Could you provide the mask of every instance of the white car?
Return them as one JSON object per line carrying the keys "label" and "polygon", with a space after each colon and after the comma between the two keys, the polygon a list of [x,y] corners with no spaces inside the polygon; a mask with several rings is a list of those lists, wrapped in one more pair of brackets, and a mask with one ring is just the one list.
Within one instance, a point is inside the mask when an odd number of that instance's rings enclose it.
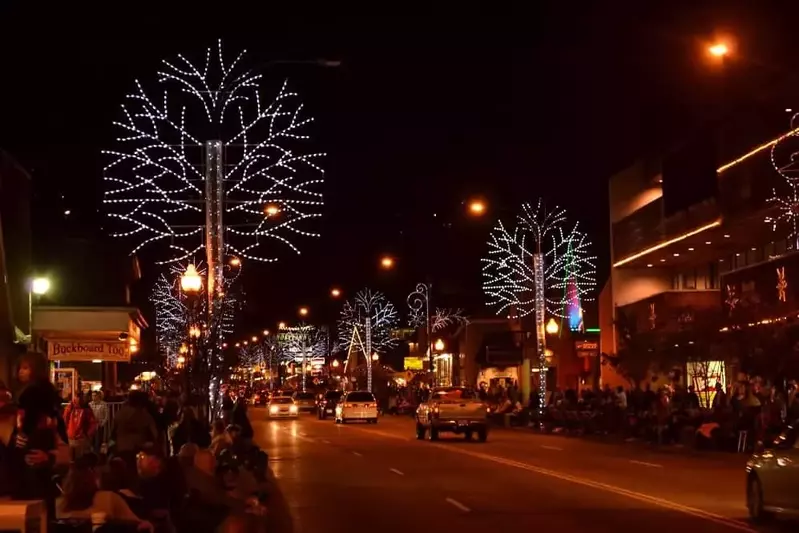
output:
{"label": "white car", "polygon": [[268,404],[268,412],[270,418],[298,418],[299,409],[291,397],[273,397]]}
{"label": "white car", "polygon": [[367,391],[352,391],[344,394],[337,404],[335,410],[335,423],[346,423],[352,420],[362,420],[376,425],[378,417],[377,401],[372,393]]}

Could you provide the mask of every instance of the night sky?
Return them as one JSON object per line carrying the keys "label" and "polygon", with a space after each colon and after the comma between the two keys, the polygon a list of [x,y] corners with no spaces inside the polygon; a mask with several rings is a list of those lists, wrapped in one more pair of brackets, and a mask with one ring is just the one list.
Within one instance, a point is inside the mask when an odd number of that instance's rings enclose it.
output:
{"label": "night sky", "polygon": [[[539,7],[497,14],[460,7],[445,12],[387,17],[330,15],[307,18],[270,12],[249,14],[220,3],[211,26],[196,21],[196,4],[183,21],[160,8],[148,12],[140,3],[127,15],[80,11],[73,2],[57,11],[2,8],[0,107],[0,144],[32,172],[36,194],[35,246],[41,251],[65,233],[99,234],[103,220],[100,150],[113,144],[112,122],[136,78],[153,88],[160,60],[181,54],[198,57],[220,37],[231,54],[246,47],[249,65],[284,59],[333,59],[343,61],[339,69],[285,66],[268,70],[273,86],[288,76],[314,118],[314,148],[327,152],[325,213],[320,240],[296,240],[303,253],[272,265],[246,266],[244,281],[249,303],[240,328],[243,335],[295,317],[298,305],[309,305],[316,320],[332,317],[338,306],[328,298],[329,287],[338,286],[348,295],[365,286],[385,291],[400,305],[416,281],[432,280],[439,303],[467,307],[473,315],[481,313],[480,264],[488,231],[498,215],[506,218],[523,202],[542,198],[561,206],[591,234],[599,260],[599,290],[608,273],[607,179],[642,153],[657,151],[746,91],[796,66],[796,47],[786,30],[794,17],[771,8],[785,3],[758,2],[760,12],[734,8],[735,2],[702,3],[638,2],[565,2],[529,2]],[[720,69],[704,62],[702,48],[719,33],[737,36],[739,58]],[[492,209],[485,221],[467,218],[463,203],[476,194],[487,199]],[[383,252],[397,257],[396,270],[383,273],[377,265]],[[141,259],[148,279],[158,272],[145,253]]]}

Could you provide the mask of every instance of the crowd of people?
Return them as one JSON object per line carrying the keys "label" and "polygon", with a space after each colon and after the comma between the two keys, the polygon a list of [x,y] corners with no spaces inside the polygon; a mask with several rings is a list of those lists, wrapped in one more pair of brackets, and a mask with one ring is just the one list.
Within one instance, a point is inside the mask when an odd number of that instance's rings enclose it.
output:
{"label": "crowd of people", "polygon": [[528,402],[524,402],[519,387],[512,383],[505,386],[481,387],[479,393],[488,404],[497,422],[540,427],[546,431],[582,434],[618,434],[629,440],[638,439],[664,444],[674,443],[708,449],[736,451],[751,451],[757,442],[766,442],[779,435],[787,422],[799,419],[799,388],[795,382],[789,382],[783,387],[759,380],[734,383],[726,387],[717,382],[710,390],[696,391],[693,386],[683,387],[669,383],[654,390],[650,384],[631,388],[605,386],[602,390],[556,390],[549,395],[545,409],[539,410],[538,395],[534,393]]}
{"label": "crowd of people", "polygon": [[98,394],[90,400],[80,393],[64,408],[54,386],[50,383],[47,361],[37,353],[21,357],[17,370],[18,386],[15,394],[0,384],[0,499],[45,501],[51,530],[86,531],[102,528],[106,531],[213,531],[218,529],[242,531],[262,531],[265,527],[264,486],[268,457],[252,443],[253,431],[248,418],[246,402],[233,396],[225,402],[223,414],[211,426],[189,396],[151,395],[142,391],[131,391],[110,421],[108,406]]}

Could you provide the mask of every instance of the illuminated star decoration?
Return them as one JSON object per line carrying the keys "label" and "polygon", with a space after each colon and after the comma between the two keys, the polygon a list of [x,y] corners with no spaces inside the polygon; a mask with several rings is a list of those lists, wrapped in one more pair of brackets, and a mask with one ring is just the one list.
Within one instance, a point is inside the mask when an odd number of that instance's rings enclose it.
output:
{"label": "illuminated star decoration", "polygon": [[775,216],[766,217],[764,221],[772,226],[772,230],[776,231],[780,224],[787,224],[791,232],[789,236],[793,241],[794,248],[799,248],[799,190],[799,134],[799,113],[794,113],[791,118],[789,132],[784,135],[771,147],[770,154],[771,163],[776,172],[782,177],[788,187],[787,194],[782,195],[774,188],[769,202],[774,204],[778,212]]}
{"label": "illuminated star decoration", "polygon": [[164,89],[163,96],[151,97],[137,80],[135,92],[127,97],[122,107],[122,119],[113,123],[120,132],[115,148],[102,152],[109,160],[103,171],[106,188],[104,202],[109,214],[121,228],[113,236],[134,238],[139,241],[132,252],[157,245],[170,248],[162,263],[194,258],[204,247],[205,211],[205,166],[204,147],[206,142],[221,142],[225,159],[223,167],[223,216],[225,251],[245,258],[269,262],[277,260],[281,247],[300,253],[291,240],[298,236],[319,236],[306,227],[321,215],[323,171],[317,162],[324,154],[303,151],[303,146],[310,138],[302,130],[313,120],[303,115],[303,105],[285,81],[271,101],[261,90],[262,74],[240,68],[244,52],[228,63],[225,59],[220,41],[215,54],[209,47],[203,61],[197,65],[180,54],[175,60],[165,61],[157,79]]}
{"label": "illuminated star decoration", "polygon": [[785,273],[785,267],[776,268],[776,272],[778,280],[776,286],[778,293],[778,300],[782,302],[786,302],[786,291],[788,284]]}

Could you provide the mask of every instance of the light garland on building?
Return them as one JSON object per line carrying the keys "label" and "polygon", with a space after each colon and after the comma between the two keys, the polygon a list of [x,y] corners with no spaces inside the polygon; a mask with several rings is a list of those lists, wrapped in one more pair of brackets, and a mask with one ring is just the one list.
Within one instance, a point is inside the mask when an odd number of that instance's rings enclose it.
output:
{"label": "light garland on building", "polygon": [[163,99],[151,98],[137,80],[135,92],[127,97],[122,109],[123,119],[113,123],[121,132],[115,149],[103,151],[110,160],[103,170],[106,187],[104,202],[109,213],[122,227],[114,236],[138,238],[133,253],[156,244],[170,247],[164,263],[194,258],[205,246],[206,215],[204,205],[206,201],[204,166],[210,164],[203,156],[203,149],[211,142],[225,158],[224,162],[215,160],[222,175],[221,225],[225,234],[225,251],[249,259],[271,262],[279,259],[278,247],[300,252],[290,239],[295,236],[319,236],[308,225],[321,216],[323,171],[317,162],[324,153],[302,153],[302,144],[310,138],[301,131],[313,120],[303,115],[303,105],[285,81],[272,102],[262,97],[261,74],[239,68],[244,52],[228,65],[225,61],[220,41],[216,55],[207,49],[204,63],[198,67],[180,54],[175,61],[163,61],[164,68],[158,72],[158,82],[164,86]]}
{"label": "light garland on building", "polygon": [[777,215],[765,217],[765,222],[772,226],[772,231],[777,231],[778,227],[783,224],[789,226],[790,236],[794,248],[799,248],[799,144],[797,140],[799,136],[799,112],[791,116],[790,131],[771,145],[770,150],[770,160],[773,168],[783,179],[787,186],[787,191],[784,195],[775,188],[772,191],[772,197],[768,200],[777,208]]}
{"label": "light garland on building", "polygon": [[[558,208],[547,210],[540,199],[536,206],[524,203],[513,230],[508,230],[500,220],[489,235],[487,257],[482,259],[484,286],[488,306],[494,308],[497,314],[514,320],[534,314],[539,362],[539,406],[542,411],[546,403],[546,381],[547,359],[545,322],[547,313],[560,318],[566,318],[579,302],[592,299],[592,292],[596,286],[596,257],[589,254],[590,244],[585,234],[581,232],[576,224],[569,229],[564,229],[567,223],[565,211]],[[525,376],[522,382],[525,389],[529,386],[529,376]]]}
{"label": "light garland on building", "polygon": [[395,307],[382,292],[363,289],[356,294],[352,301],[344,302],[338,323],[339,348],[349,353],[359,351],[364,354],[367,370],[367,390],[372,391],[372,355],[384,353],[396,345],[399,340],[392,336],[392,332],[397,326],[399,322],[398,312]]}

